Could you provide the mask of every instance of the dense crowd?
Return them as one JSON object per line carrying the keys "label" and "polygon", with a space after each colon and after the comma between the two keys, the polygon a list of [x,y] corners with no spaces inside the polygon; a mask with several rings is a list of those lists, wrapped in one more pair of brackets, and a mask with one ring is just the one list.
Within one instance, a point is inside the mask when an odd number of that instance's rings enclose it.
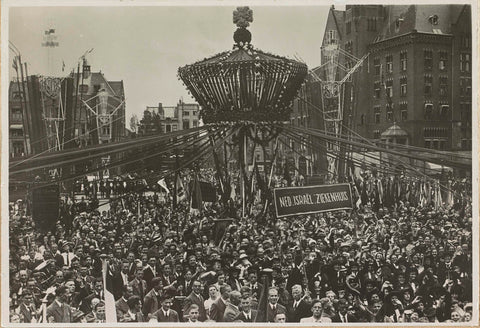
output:
{"label": "dense crowd", "polygon": [[[360,205],[358,209],[278,219],[267,213],[259,219],[262,206],[255,208],[244,217],[226,217],[224,205],[206,203],[203,211],[192,213],[189,199],[178,199],[174,209],[171,197],[162,197],[160,192],[146,194],[124,189],[111,199],[109,211],[97,211],[95,199],[102,191],[88,189],[83,199],[64,199],[64,215],[53,232],[40,232],[25,211],[25,206],[20,203],[10,207],[10,322],[105,322],[106,301],[102,271],[107,263],[107,288],[114,294],[117,322],[304,322],[470,322],[472,315],[472,210],[469,201],[449,206],[435,207],[433,203],[411,206],[407,199],[397,201],[391,206],[372,209],[369,204]],[[202,179],[213,181],[213,172],[204,170]],[[237,198],[232,204],[241,214],[241,203]],[[277,176],[273,181],[277,186],[286,182]]]}

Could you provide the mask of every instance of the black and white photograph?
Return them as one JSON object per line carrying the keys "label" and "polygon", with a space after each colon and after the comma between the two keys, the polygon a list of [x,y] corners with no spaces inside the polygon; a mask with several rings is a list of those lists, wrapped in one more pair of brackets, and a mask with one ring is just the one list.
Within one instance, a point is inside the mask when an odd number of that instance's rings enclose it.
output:
{"label": "black and white photograph", "polygon": [[10,327],[47,326],[219,326],[408,325],[478,325],[478,122],[476,90],[478,86],[478,1],[355,2],[351,1],[238,1],[2,0],[1,5],[2,74],[1,239],[1,325]]}

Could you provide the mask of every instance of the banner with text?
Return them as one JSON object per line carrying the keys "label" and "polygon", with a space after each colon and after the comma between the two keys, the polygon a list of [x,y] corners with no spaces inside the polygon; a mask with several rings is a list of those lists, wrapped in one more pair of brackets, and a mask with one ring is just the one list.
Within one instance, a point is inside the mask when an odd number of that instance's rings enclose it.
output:
{"label": "banner with text", "polygon": [[350,184],[336,184],[334,185],[323,185],[285,188],[278,188],[274,189],[274,198],[277,217],[306,214],[339,210],[352,209],[352,198]]}

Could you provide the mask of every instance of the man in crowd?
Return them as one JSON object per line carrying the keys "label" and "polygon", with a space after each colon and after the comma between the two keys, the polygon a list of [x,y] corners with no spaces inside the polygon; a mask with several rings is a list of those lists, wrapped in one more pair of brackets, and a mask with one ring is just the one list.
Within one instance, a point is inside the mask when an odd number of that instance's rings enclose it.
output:
{"label": "man in crowd", "polygon": [[282,313],[286,314],[287,312],[285,306],[282,305],[278,303],[279,296],[278,295],[278,290],[273,287],[268,290],[268,299],[267,310],[267,314],[266,318],[267,322],[274,322],[274,319],[277,313]]}
{"label": "man in crowd", "polygon": [[152,317],[156,319],[159,322],[179,322],[179,317],[177,312],[171,308],[173,301],[173,297],[167,293],[165,293],[160,297],[161,307],[161,308],[154,313],[153,313]]}
{"label": "man in crowd", "polygon": [[206,312],[204,306],[204,299],[201,293],[202,286],[200,282],[201,281],[195,280],[193,283],[192,291],[184,301],[183,306],[183,311],[184,315],[186,315],[192,304],[196,304],[198,307],[199,315],[198,320],[202,322],[206,320]]}

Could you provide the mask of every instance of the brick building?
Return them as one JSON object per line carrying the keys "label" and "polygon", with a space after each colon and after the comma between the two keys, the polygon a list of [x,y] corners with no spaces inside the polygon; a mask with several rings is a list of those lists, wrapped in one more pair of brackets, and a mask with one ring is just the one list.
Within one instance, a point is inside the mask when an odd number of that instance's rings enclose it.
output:
{"label": "brick building", "polygon": [[[393,133],[398,134],[397,143],[407,143],[414,146],[443,150],[471,150],[471,111],[472,107],[471,86],[472,72],[471,7],[467,5],[446,5],[409,5],[393,6],[371,5],[347,5],[345,11],[335,10],[332,6],[328,16],[322,49],[329,44],[337,44],[342,49],[358,58],[368,55],[362,65],[345,84],[345,94],[343,100],[343,125],[353,129],[366,138],[387,140]],[[354,63],[346,55],[337,62],[348,70]],[[345,75],[345,70],[338,69],[334,73],[337,80]],[[322,63],[327,62],[326,56],[328,52],[322,51]],[[324,68],[319,76],[324,79],[328,73]],[[389,130],[394,124],[398,125]]]}

